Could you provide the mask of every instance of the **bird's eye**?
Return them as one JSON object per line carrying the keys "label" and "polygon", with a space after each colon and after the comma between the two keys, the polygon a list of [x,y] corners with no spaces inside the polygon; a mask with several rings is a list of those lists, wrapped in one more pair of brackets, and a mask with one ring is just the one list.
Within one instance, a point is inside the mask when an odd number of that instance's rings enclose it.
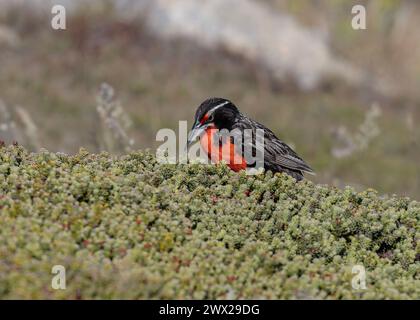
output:
{"label": "bird's eye", "polygon": [[211,114],[208,119],[208,120],[206,121],[211,122],[214,120],[214,114]]}

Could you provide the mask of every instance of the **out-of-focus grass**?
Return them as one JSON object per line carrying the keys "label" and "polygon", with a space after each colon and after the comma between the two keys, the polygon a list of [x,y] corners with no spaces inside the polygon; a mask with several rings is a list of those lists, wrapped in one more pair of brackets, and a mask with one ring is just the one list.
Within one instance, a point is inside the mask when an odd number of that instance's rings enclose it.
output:
{"label": "out-of-focus grass", "polygon": [[[108,82],[114,87],[123,106],[133,120],[135,147],[156,147],[155,136],[157,130],[165,127],[177,129],[178,120],[192,120],[197,105],[208,96],[220,96],[230,98],[247,114],[271,128],[282,140],[294,145],[297,151],[317,171],[316,182],[335,184],[340,186],[350,184],[359,187],[373,187],[384,193],[396,193],[417,198],[420,191],[419,146],[420,129],[415,125],[411,128],[406,124],[407,113],[416,124],[420,117],[416,105],[404,101],[400,103],[381,101],[382,115],[379,120],[380,135],[372,140],[368,148],[343,159],[335,159],[330,152],[337,142],[331,132],[338,127],[345,126],[351,134],[357,131],[372,103],[369,93],[351,91],[337,82],[317,92],[301,93],[288,86],[273,83],[268,75],[257,66],[219,50],[204,50],[187,41],[180,40],[163,42],[155,39],[145,30],[141,23],[122,23],[111,12],[99,13],[87,10],[69,18],[67,31],[52,31],[43,20],[36,20],[29,15],[24,18],[3,17],[0,22],[15,30],[21,39],[20,47],[1,49],[0,97],[10,105],[20,104],[27,109],[40,129],[39,135],[45,148],[56,151],[75,152],[82,146],[97,152],[99,147],[95,136],[99,130],[94,98],[101,82]],[[398,66],[385,64],[392,52],[382,52],[372,44],[379,33],[358,34],[353,40],[335,34],[332,42],[339,52],[363,65],[375,59],[377,68],[398,69]],[[330,8],[326,13],[346,11],[338,5]],[[304,20],[306,10],[295,9],[296,15]]]}

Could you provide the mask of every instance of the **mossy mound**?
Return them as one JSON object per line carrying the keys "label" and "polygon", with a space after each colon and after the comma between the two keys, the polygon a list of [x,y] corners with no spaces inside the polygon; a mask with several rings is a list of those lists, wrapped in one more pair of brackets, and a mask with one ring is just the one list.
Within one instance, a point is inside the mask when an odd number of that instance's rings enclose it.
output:
{"label": "mossy mound", "polygon": [[[420,204],[406,198],[380,197],[372,190],[358,193],[349,188],[343,190],[314,184],[309,181],[298,183],[288,176],[268,173],[257,177],[232,172],[225,166],[159,164],[153,155],[140,152],[121,157],[112,157],[107,154],[93,155],[83,151],[74,156],[45,152],[30,154],[20,147],[2,147],[0,151],[0,298],[95,298],[236,299],[240,298],[357,299],[416,299],[420,298],[419,228]],[[51,286],[53,265],[63,265],[66,269],[66,290],[54,290]],[[366,270],[366,290],[352,289],[352,266],[363,265]]]}

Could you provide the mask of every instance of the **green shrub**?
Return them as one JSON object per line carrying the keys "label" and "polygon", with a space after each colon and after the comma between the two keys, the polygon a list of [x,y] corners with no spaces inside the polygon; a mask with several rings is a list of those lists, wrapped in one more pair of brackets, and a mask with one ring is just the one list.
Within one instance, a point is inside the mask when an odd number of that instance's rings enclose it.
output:
{"label": "green shrub", "polygon": [[[227,298],[368,299],[420,299],[419,258],[419,229],[420,203],[404,198],[379,197],[372,189],[358,194],[350,188],[343,190],[314,184],[309,181],[298,183],[288,176],[268,173],[254,177],[232,172],[224,165],[177,165],[159,164],[153,155],[141,152],[115,158],[107,154],[92,155],[82,150],[74,156],[45,152],[30,154],[20,147],[2,147],[0,155],[0,298],[110,298],[223,299]],[[359,263],[366,268],[367,290],[352,289],[352,266]],[[51,286],[53,265],[65,265],[67,278],[65,290],[54,290]]]}

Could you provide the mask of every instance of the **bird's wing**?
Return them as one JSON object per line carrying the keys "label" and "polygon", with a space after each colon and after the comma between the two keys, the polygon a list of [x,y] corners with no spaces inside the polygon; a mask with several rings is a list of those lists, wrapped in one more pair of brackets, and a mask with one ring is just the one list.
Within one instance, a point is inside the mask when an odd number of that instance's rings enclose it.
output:
{"label": "bird's wing", "polygon": [[278,140],[275,144],[281,144],[281,147],[275,147],[274,149],[280,151],[275,154],[275,163],[281,166],[289,169],[294,170],[310,173],[315,173],[310,166],[302,159],[298,156],[296,154],[292,149],[285,144]]}
{"label": "bird's wing", "polygon": [[246,117],[242,117],[234,124],[233,129],[237,128],[241,130],[251,129],[253,133],[253,139],[244,139],[243,148],[242,152],[246,155],[252,150],[253,155],[255,156],[261,147],[256,141],[255,137],[257,129],[262,129],[264,132],[264,161],[274,167],[281,167],[296,171],[311,173],[315,173],[305,161],[298,156],[297,153],[286,144],[276,137],[274,133],[263,125]]}

